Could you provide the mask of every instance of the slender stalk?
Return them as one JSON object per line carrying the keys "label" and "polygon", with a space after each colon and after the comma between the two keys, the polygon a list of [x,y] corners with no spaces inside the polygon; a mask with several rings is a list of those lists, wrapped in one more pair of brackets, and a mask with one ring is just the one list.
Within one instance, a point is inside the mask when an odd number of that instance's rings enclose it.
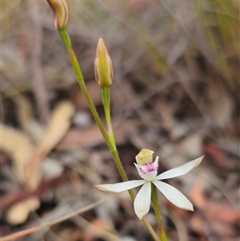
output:
{"label": "slender stalk", "polygon": [[[111,116],[110,96],[110,88],[108,87],[103,87],[102,90],[102,96],[105,114],[108,130],[109,137],[113,146],[114,146],[114,150],[111,152],[116,165],[121,165],[122,167],[122,164],[117,151],[116,146],[114,134],[112,126]],[[143,218],[143,220],[142,220],[150,233],[155,241],[158,241],[159,239],[156,233],[153,229],[152,227],[146,219],[147,218]],[[134,202],[135,196],[133,190],[128,190],[129,194],[133,202]],[[126,181],[128,180],[127,176],[123,175],[122,178],[125,182]]]}
{"label": "slender stalk", "polygon": [[[71,45],[71,41],[68,33],[66,29],[63,29],[58,31],[66,48],[68,52],[71,64],[74,70],[77,80],[84,95],[88,103],[90,109],[97,125],[101,132],[106,143],[109,148],[109,149],[112,154],[113,158],[121,177],[123,181],[128,181],[128,178],[122,164],[120,159],[115,145],[115,141],[114,140],[114,145],[112,142],[114,139],[111,140],[108,135],[104,128],[104,127],[93,102],[88,91],[83,78],[80,66]],[[159,241],[158,237],[153,229],[147,220],[144,217],[143,221],[145,225],[149,232],[152,236],[155,241]],[[128,190],[129,194],[132,200],[133,202],[135,198],[135,196],[133,190]],[[111,121],[108,116],[107,122]],[[110,115],[110,111],[109,114],[107,115]]]}
{"label": "slender stalk", "polygon": [[59,31],[61,37],[68,52],[70,61],[75,72],[77,79],[77,80],[84,95],[88,103],[89,107],[98,126],[110,150],[114,148],[113,147],[111,143],[105,130],[101,120],[98,114],[95,106],[92,100],[85,84],[79,64],[75,54],[72,48],[70,39],[68,34],[66,30],[65,29],[60,31]]}
{"label": "slender stalk", "polygon": [[152,191],[151,196],[152,202],[152,206],[153,206],[156,217],[157,220],[159,233],[160,241],[167,241],[167,239],[164,228],[160,212],[159,208],[158,203],[157,193],[155,185],[152,182],[151,186],[152,185],[151,189]]}
{"label": "slender stalk", "polygon": [[106,121],[108,129],[108,134],[111,142],[115,149],[116,149],[116,145],[115,141],[114,134],[112,126],[111,116],[110,95],[110,87],[101,87],[102,93],[102,97],[104,108]]}

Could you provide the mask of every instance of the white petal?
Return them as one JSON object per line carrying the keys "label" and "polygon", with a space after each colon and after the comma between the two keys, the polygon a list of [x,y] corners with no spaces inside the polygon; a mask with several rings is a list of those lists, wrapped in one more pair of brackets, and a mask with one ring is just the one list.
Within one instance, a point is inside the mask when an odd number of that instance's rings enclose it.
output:
{"label": "white petal", "polygon": [[135,212],[139,219],[141,219],[149,212],[151,200],[151,182],[146,182],[141,188],[137,194],[135,199],[134,202],[134,208]]}
{"label": "white petal", "polygon": [[102,191],[118,193],[119,192],[126,191],[130,189],[134,188],[141,185],[145,183],[145,181],[143,180],[132,180],[134,181],[120,182],[122,183],[109,184],[95,185],[95,187]]}
{"label": "white petal", "polygon": [[192,161],[188,162],[187,163],[177,167],[169,170],[165,172],[164,172],[156,177],[156,180],[161,180],[176,177],[181,176],[189,172],[200,164],[204,156],[202,156]]}
{"label": "white petal", "polygon": [[162,192],[165,197],[172,203],[178,207],[184,209],[188,210],[193,211],[193,206],[192,204],[179,190],[168,184],[160,181],[153,181],[154,185],[158,188],[160,192]]}

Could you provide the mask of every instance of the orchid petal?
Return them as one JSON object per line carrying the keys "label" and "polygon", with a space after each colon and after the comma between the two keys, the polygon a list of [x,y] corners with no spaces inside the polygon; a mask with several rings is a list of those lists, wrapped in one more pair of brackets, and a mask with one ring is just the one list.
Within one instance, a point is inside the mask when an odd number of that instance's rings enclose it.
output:
{"label": "orchid petal", "polygon": [[153,181],[154,185],[158,188],[160,192],[162,192],[165,197],[172,203],[178,207],[184,209],[188,210],[193,211],[193,206],[192,204],[179,190],[168,184],[160,181]]}
{"label": "orchid petal", "polygon": [[[159,164],[159,157],[156,157],[155,161],[154,162],[150,164],[149,162],[149,164],[139,165],[135,163],[134,164],[137,169],[138,173],[142,179],[143,178],[145,180],[150,181],[154,180],[156,177]],[[148,170],[149,166],[150,166],[152,170]]]}
{"label": "orchid petal", "polygon": [[153,158],[153,153],[155,153],[151,150],[147,149],[142,149],[138,154],[136,157],[136,161],[138,165],[142,165],[149,162],[152,162]]}
{"label": "orchid petal", "polygon": [[112,192],[116,193],[129,190],[130,189],[137,187],[145,183],[145,181],[143,180],[132,180],[134,181],[129,181],[112,184],[109,184],[95,185],[95,187],[102,191],[108,192]]}
{"label": "orchid petal", "polygon": [[136,214],[140,220],[149,212],[151,200],[151,182],[146,182],[141,188],[137,194],[135,199],[134,202],[134,209]]}
{"label": "orchid petal", "polygon": [[186,163],[175,168],[174,168],[162,173],[156,177],[156,180],[161,180],[176,177],[181,176],[189,172],[200,164],[204,156],[202,156],[192,161],[190,161]]}

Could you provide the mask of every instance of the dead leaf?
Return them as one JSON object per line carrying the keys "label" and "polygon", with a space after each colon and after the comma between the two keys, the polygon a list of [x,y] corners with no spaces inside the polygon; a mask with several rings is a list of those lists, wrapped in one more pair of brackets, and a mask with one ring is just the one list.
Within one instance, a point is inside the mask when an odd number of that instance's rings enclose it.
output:
{"label": "dead leaf", "polygon": [[53,111],[48,125],[45,134],[37,147],[37,149],[38,157],[41,159],[47,155],[51,149],[55,147],[56,145],[62,138],[70,127],[70,120],[74,113],[74,108],[73,104],[69,101],[64,101],[57,105],[57,106]]}
{"label": "dead leaf", "polygon": [[[59,150],[64,150],[69,148],[78,147],[87,147],[97,145],[104,143],[104,140],[101,133],[96,125],[93,125],[86,129],[78,129],[74,128],[69,130],[64,137],[57,146],[58,151]],[[126,121],[117,127],[115,127],[115,135],[116,143],[119,145],[125,142],[129,137],[131,135],[137,131],[137,127],[138,125],[136,122],[132,121]]]}
{"label": "dead leaf", "polygon": [[[41,163],[48,153],[52,150],[65,134],[68,129],[70,125],[70,120],[74,112],[74,107],[72,103],[68,101],[64,101],[57,105],[52,114],[48,125],[46,129],[46,132],[43,137],[39,144],[37,145],[33,160],[28,164],[25,170],[25,178],[27,179],[31,179],[33,175],[37,175],[38,171],[41,167]],[[31,183],[31,187],[32,189],[36,188],[37,183]]]}
{"label": "dead leaf", "polygon": [[44,131],[44,127],[36,120],[35,121],[32,105],[29,100],[25,97],[21,95],[17,94],[13,99],[15,102],[17,106],[17,114],[18,120],[22,128],[26,133],[30,135],[33,140],[37,143],[40,141],[43,135]]}
{"label": "dead leaf", "polygon": [[[16,171],[17,179],[23,184],[30,190],[35,190],[41,181],[42,177],[41,163],[43,159],[49,152],[61,139],[64,136],[70,125],[70,119],[74,112],[74,108],[71,102],[65,101],[59,104],[54,110],[51,117],[50,121],[45,133],[37,147],[33,144],[32,140],[23,132],[3,124],[0,125],[2,137],[2,144],[1,148],[6,151],[10,153],[12,157]],[[24,129],[31,132],[27,126],[28,124],[32,123],[32,118],[31,107],[24,98],[20,98],[19,102],[21,106],[19,115]]]}
{"label": "dead leaf", "polygon": [[10,224],[15,225],[20,224],[26,221],[30,212],[35,210],[39,208],[40,204],[40,202],[38,198],[33,196],[22,201],[17,203],[11,207],[8,211],[6,215],[6,219]]}
{"label": "dead leaf", "polygon": [[36,150],[34,145],[31,140],[25,133],[21,131],[11,127],[4,124],[0,124],[1,134],[2,139],[1,148],[6,151],[9,152],[12,158],[14,165],[16,173],[17,180],[21,183],[27,185],[28,188],[33,189],[38,185],[41,179],[41,170],[39,167],[35,167],[35,171],[33,175],[26,179],[26,168],[32,161],[34,157],[35,151]]}

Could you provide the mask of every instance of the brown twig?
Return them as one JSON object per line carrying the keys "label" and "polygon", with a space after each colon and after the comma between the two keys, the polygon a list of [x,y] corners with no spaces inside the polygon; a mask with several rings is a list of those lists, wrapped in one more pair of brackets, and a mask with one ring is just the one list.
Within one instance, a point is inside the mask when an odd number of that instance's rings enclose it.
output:
{"label": "brown twig", "polygon": [[32,88],[35,98],[36,98],[37,106],[39,117],[42,122],[46,122],[48,119],[49,114],[49,110],[47,94],[45,84],[43,79],[41,63],[42,41],[42,29],[40,23],[40,21],[38,1],[34,1],[30,0],[28,2],[29,9],[30,19],[32,23],[32,44],[31,59],[32,81]]}

